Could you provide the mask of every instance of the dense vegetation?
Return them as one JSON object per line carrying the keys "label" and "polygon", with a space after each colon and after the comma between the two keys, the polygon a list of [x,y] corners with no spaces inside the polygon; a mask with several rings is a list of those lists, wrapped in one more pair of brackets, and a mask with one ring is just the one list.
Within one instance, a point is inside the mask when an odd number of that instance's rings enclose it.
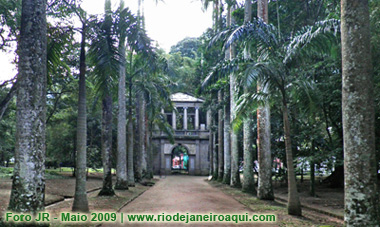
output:
{"label": "dense vegetation", "polygon": [[[211,110],[213,122],[212,132],[217,138],[215,149],[209,152],[211,157],[210,173],[214,179],[240,188],[239,166],[244,159],[244,179],[242,189],[264,199],[273,200],[272,175],[287,181],[289,186],[289,214],[302,215],[294,175],[310,174],[310,194],[315,195],[315,175],[327,176],[324,181],[332,187],[344,187],[346,170],[346,182],[351,182],[349,171],[343,167],[345,158],[355,154],[371,153],[367,176],[371,178],[363,187],[375,185],[380,161],[380,139],[361,146],[348,142],[349,132],[348,123],[356,119],[350,117],[347,109],[342,109],[342,97],[349,97],[350,88],[342,89],[342,82],[350,80],[347,54],[354,53],[345,42],[344,23],[351,16],[336,0],[286,1],[247,1],[243,4],[235,1],[203,0],[205,9],[212,4],[214,25],[200,37],[187,38],[172,47],[170,53],[153,46],[145,31],[143,12],[135,16],[122,3],[112,12],[110,0],[106,0],[105,13],[101,15],[88,15],[76,0],[49,0],[47,4],[46,81],[40,81],[47,88],[45,117],[46,137],[46,153],[41,161],[47,167],[74,166],[77,182],[74,210],[88,211],[85,189],[86,168],[103,168],[104,176],[102,195],[113,195],[111,168],[117,168],[116,188],[125,189],[139,182],[153,177],[152,166],[151,132],[156,125],[170,136],[173,132],[160,110],[171,107],[170,94],[179,91],[191,93],[206,98],[205,108]],[[371,56],[366,53],[357,59],[369,57],[363,64],[372,61],[374,66],[366,66],[369,84],[356,88],[365,91],[375,89],[364,102],[362,111],[377,115],[371,120],[359,119],[377,139],[380,135],[379,107],[380,97],[380,1],[369,0],[362,8],[369,10],[367,21],[359,22],[370,29]],[[20,95],[27,85],[17,77],[0,85],[0,166],[9,166],[16,156],[16,132],[23,126],[18,124],[16,94]],[[0,0],[0,17],[2,24],[0,49],[7,50],[11,46],[22,42],[22,18],[21,3],[34,1],[14,1]],[[378,189],[371,192],[375,198],[370,205],[364,204],[376,218]],[[37,209],[32,205],[21,209],[11,204],[10,208],[19,211]],[[346,211],[352,208],[348,199],[356,193],[346,194]],[[80,21],[80,27],[75,27],[70,21],[70,17]],[[343,98],[343,106],[356,110],[347,100]],[[347,223],[355,224],[354,218],[347,213]],[[258,172],[259,180],[254,183],[253,170]],[[346,192],[355,187],[351,184],[346,184]],[[372,220],[356,223],[376,223],[372,215]],[[361,171],[358,166],[352,165],[353,171]],[[254,160],[258,160],[260,168],[254,165]],[[364,133],[357,129],[356,134]]]}

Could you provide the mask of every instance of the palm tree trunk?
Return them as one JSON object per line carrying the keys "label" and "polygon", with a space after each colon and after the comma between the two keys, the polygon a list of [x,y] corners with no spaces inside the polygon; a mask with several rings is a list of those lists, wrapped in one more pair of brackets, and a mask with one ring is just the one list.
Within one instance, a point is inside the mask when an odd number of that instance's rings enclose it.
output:
{"label": "palm tree trunk", "polygon": [[[244,140],[243,144],[244,148],[244,155],[243,153],[244,161],[244,165],[243,163],[244,169],[243,178],[242,191],[256,194],[254,179],[253,172],[253,151],[252,147],[253,141],[252,143],[253,138],[252,133],[253,128],[253,124],[250,113],[247,118],[243,119],[243,134]],[[252,0],[245,0],[244,13],[244,23],[249,23],[252,19]],[[247,45],[244,49],[244,58],[248,59],[250,57],[249,48]],[[245,90],[246,93],[246,87]]]}
{"label": "palm tree trunk", "polygon": [[209,132],[209,153],[210,161],[209,168],[210,166],[209,172],[209,176],[213,177],[214,176],[213,173],[214,173],[213,168],[213,152],[213,141],[212,124],[212,117],[211,110],[207,111],[207,120],[208,118],[207,124],[209,125],[207,125]]}
{"label": "palm tree trunk", "polygon": [[111,161],[112,143],[112,99],[111,95],[107,94],[103,100],[102,105],[103,103],[102,124],[102,149],[103,171],[103,186],[100,192],[99,191],[99,196],[112,196],[115,194],[112,185]]}
{"label": "palm tree trunk", "polygon": [[359,1],[349,0],[341,0],[341,21],[342,57],[343,76],[342,81],[342,99],[344,150],[345,202],[345,224],[348,226],[379,226],[380,221],[379,192],[377,188],[377,164],[375,144],[375,115],[373,97],[373,81],[370,45],[371,45],[368,0]]}
{"label": "palm tree trunk", "polygon": [[137,174],[136,179],[137,181],[141,181],[146,176],[147,172],[147,157],[146,146],[146,142],[145,135],[146,137],[145,111],[145,100],[143,92],[139,93],[138,116],[138,136],[139,146],[138,157],[137,155],[138,161],[137,165],[138,167],[136,172]]}
{"label": "palm tree trunk", "polygon": [[229,101],[224,107],[224,166],[223,183],[226,184],[230,184],[231,178],[231,148],[230,150],[231,142],[230,135],[231,131],[230,122],[230,110]]}
{"label": "palm tree trunk", "polygon": [[[264,200],[274,200],[274,196],[272,184],[272,165],[271,144],[270,111],[269,104],[265,102],[264,106],[259,107],[257,111],[257,134],[258,156],[259,169],[258,184],[258,191],[257,195],[259,199]],[[264,0],[258,0],[258,17],[263,19],[264,22],[268,23],[268,1]],[[260,81],[258,83],[257,90],[260,91],[265,88],[261,88]]]}
{"label": "palm tree trunk", "polygon": [[89,211],[87,195],[86,184],[86,173],[87,161],[86,157],[87,151],[86,147],[87,141],[87,126],[86,103],[86,80],[85,76],[86,72],[86,55],[85,51],[86,33],[86,23],[83,23],[81,44],[80,61],[79,87],[78,102],[78,108],[77,131],[77,142],[76,177],[76,183],[75,192],[72,210],[74,211],[87,212]]}
{"label": "palm tree trunk", "polygon": [[141,158],[142,173],[142,177],[143,179],[146,178],[147,174],[147,149],[146,138],[147,134],[146,115],[146,102],[144,94],[142,94],[141,97],[142,97],[141,102],[140,114],[141,116],[140,121],[141,119],[140,130],[140,147],[142,155]]}
{"label": "palm tree trunk", "polygon": [[140,139],[141,129],[140,124],[141,126],[141,119],[140,121],[141,115],[141,110],[140,112],[141,104],[141,96],[138,92],[135,104],[136,118],[135,123],[134,134],[136,134],[134,144],[135,142],[134,150],[135,148],[134,157],[134,171],[135,181],[139,183],[142,179],[142,167],[141,162],[142,158],[141,145],[140,146],[141,141]]}
{"label": "palm tree trunk", "polygon": [[274,200],[274,196],[272,184],[272,165],[271,144],[270,137],[271,139],[270,116],[270,111],[269,104],[266,103],[263,107],[260,107],[257,111],[257,123],[258,121],[257,129],[258,139],[257,137],[258,149],[259,176],[258,181],[258,193],[257,195],[259,199],[264,200]]}
{"label": "palm tree trunk", "polygon": [[133,123],[132,108],[131,106],[129,111],[128,128],[128,165],[127,163],[128,171],[128,186],[130,187],[134,187],[135,185],[134,166],[134,136]]}
{"label": "palm tree trunk", "polygon": [[[224,145],[223,138],[224,134],[223,127],[223,110],[221,107],[218,111],[218,181],[222,181],[223,180],[224,166]],[[223,99],[223,92],[224,91],[220,90],[218,92],[218,102],[219,104],[222,103]]]}
{"label": "palm tree trunk", "polygon": [[[239,168],[239,159],[238,142],[238,138],[237,134],[233,128],[232,126],[231,128],[231,180],[230,185],[233,187],[241,187]],[[237,85],[236,78],[234,74],[230,74],[230,103],[231,123],[232,123],[236,116],[236,103],[237,95],[236,93],[237,89]],[[230,48],[230,56],[232,60],[235,56],[235,47],[232,45]]]}
{"label": "palm tree trunk", "polygon": [[[213,175],[212,179],[215,180],[219,179],[218,178],[218,154],[217,145],[216,143],[217,139],[216,132],[214,131],[212,131],[212,135],[213,139],[212,138],[213,145],[212,143],[213,153]],[[215,118],[214,120],[215,115],[212,115],[212,124],[214,127]]]}
{"label": "palm tree trunk", "polygon": [[219,0],[214,0],[213,5],[214,7],[213,12],[214,16],[213,14],[214,24],[214,31],[218,31],[219,27],[219,9],[220,11],[219,4]]}
{"label": "palm tree trunk", "polygon": [[290,135],[290,125],[288,117],[288,113],[287,104],[283,93],[283,103],[282,101],[283,107],[283,122],[284,126],[285,144],[286,156],[287,162],[288,184],[288,214],[301,216],[302,214],[301,205],[297,189],[296,178],[294,169],[293,156],[291,140]]}
{"label": "palm tree trunk", "polygon": [[254,194],[256,194],[254,178],[253,171],[253,149],[252,145],[253,137],[252,133],[253,127],[253,123],[254,123],[252,119],[245,119],[243,127],[244,141],[244,167],[243,178],[242,191]]}
{"label": "palm tree trunk", "polygon": [[146,156],[147,168],[146,179],[151,179],[153,178],[153,174],[152,157],[151,141],[151,137],[152,129],[151,124],[150,124],[148,119],[146,119],[147,124],[146,125],[146,144],[147,158]]}
{"label": "palm tree trunk", "polygon": [[[132,81],[132,77],[133,76],[129,75],[129,105],[128,126],[128,155],[127,166],[128,170],[127,172],[128,182],[128,186],[130,187],[134,187],[135,185],[134,164],[134,138],[133,117],[133,97],[132,88],[133,90]],[[132,63],[133,53],[130,53],[130,59],[129,64],[130,72],[132,72]]]}
{"label": "palm tree trunk", "polygon": [[[231,139],[230,135],[231,131],[230,122],[230,109],[229,90],[229,86],[226,92],[225,90],[225,95],[227,96],[228,100],[224,106],[224,128],[223,126],[224,132],[223,130],[224,138],[224,164],[223,183],[226,184],[230,184],[231,178]],[[232,14],[231,5],[228,5],[227,10],[227,27],[231,27],[231,20]],[[230,51],[227,49],[225,52],[225,59],[228,60],[230,59]]]}
{"label": "palm tree trunk", "polygon": [[20,37],[18,45],[19,65],[17,103],[17,112],[15,156],[15,163],[12,187],[9,206],[8,209],[17,212],[30,212],[35,213],[44,210],[45,192],[45,178],[44,174],[45,168],[44,164],[46,147],[45,141],[46,117],[46,100],[47,68],[46,64],[47,60],[46,11],[46,1],[42,0],[22,0],[21,28]]}
{"label": "palm tree trunk", "polygon": [[118,112],[117,135],[117,164],[116,168],[117,168],[116,182],[115,189],[124,190],[128,189],[127,170],[127,160],[126,145],[127,147],[126,140],[126,101],[125,94],[126,96],[125,82],[126,84],[125,78],[126,74],[125,65],[125,43],[120,41],[119,50],[121,58],[119,75],[118,96],[118,104],[119,108]]}

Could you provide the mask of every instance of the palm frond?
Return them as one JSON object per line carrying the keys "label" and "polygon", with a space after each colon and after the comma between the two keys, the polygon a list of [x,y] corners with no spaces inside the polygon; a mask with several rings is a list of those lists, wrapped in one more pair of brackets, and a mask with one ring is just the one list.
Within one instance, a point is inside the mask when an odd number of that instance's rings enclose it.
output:
{"label": "palm frond", "polygon": [[306,48],[311,49],[317,50],[319,52],[328,52],[331,50],[331,46],[340,42],[339,33],[340,35],[340,21],[335,19],[328,19],[330,20],[320,21],[315,23],[314,26],[309,26],[302,28],[285,48],[286,54],[284,59],[284,63],[291,61],[294,57],[301,54]]}
{"label": "palm frond", "polygon": [[118,53],[117,42],[116,38],[113,33],[113,24],[109,17],[105,16],[104,20],[99,21],[93,25],[93,29],[95,34],[91,40],[91,45],[88,54],[89,60],[94,67],[94,78],[96,83],[95,87],[97,92],[103,96],[105,92],[109,92],[115,84],[113,81],[116,80],[118,70],[119,70],[120,61],[120,57]]}
{"label": "palm frond", "polygon": [[153,123],[158,126],[161,131],[165,133],[168,137],[169,142],[172,144],[176,143],[175,142],[174,135],[174,131],[171,125],[167,122],[166,115],[161,113],[160,113],[157,118],[156,117]]}
{"label": "palm frond", "polygon": [[224,48],[226,49],[234,43],[238,41],[246,41],[255,40],[259,42],[267,47],[274,47],[278,46],[279,42],[277,38],[277,30],[273,25],[267,24],[261,19],[255,19],[251,22],[238,27],[233,31],[224,44]]}

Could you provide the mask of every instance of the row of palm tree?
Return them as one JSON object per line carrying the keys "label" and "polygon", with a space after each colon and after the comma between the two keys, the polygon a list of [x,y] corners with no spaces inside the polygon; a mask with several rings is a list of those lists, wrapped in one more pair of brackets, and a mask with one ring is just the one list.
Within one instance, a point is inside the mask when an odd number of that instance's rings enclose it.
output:
{"label": "row of palm tree", "polygon": [[[258,19],[251,20],[251,0],[245,0],[244,24],[239,27],[233,26],[222,31],[216,31],[217,35],[209,44],[218,47],[218,43],[222,43],[222,52],[229,50],[230,58],[218,63],[204,81],[202,87],[205,92],[212,92],[218,89],[219,95],[224,88],[214,86],[229,77],[230,95],[230,112],[224,110],[224,115],[231,114],[231,122],[232,126],[230,131],[213,143],[218,143],[219,151],[212,154],[219,156],[219,163],[215,156],[211,165],[214,179],[221,179],[226,172],[220,169],[224,167],[231,175],[231,181],[223,181],[234,187],[240,186],[238,172],[236,164],[239,159],[236,144],[236,137],[233,125],[243,125],[244,143],[244,173],[242,191],[256,194],[255,185],[252,169],[253,160],[252,139],[252,112],[257,110],[257,145],[259,166],[257,198],[274,200],[272,185],[272,158],[270,146],[271,141],[270,116],[270,103],[277,99],[281,105],[283,128],[283,137],[285,145],[288,187],[288,214],[302,215],[302,211],[297,188],[291,137],[289,103],[293,96],[302,94],[309,98],[309,102],[314,103],[310,95],[315,89],[313,75],[299,73],[299,65],[305,58],[312,59],[321,59],[321,57],[331,57],[331,51],[340,46],[340,28],[346,26],[335,19],[316,22],[311,26],[307,26],[289,36],[281,33],[280,28],[268,24],[268,1],[257,1],[258,9]],[[352,211],[346,211],[346,223],[375,223],[376,204],[368,203],[367,208],[374,212],[366,215],[366,222],[353,217]],[[346,187],[352,194],[346,193],[346,207],[352,209],[354,205],[352,190],[359,190],[354,183],[350,183],[350,187]],[[231,140],[231,161],[228,148],[223,155],[222,141],[223,137]],[[370,170],[374,165],[368,158],[359,162],[351,161],[353,166],[358,164],[367,165]],[[352,147],[345,147],[345,160],[350,160],[346,155],[351,151]],[[372,194],[363,192],[363,197],[375,199]],[[218,122],[218,135],[222,134],[222,123]],[[346,182],[351,182],[357,176],[346,176]],[[371,179],[376,171],[372,169],[367,178]],[[219,109],[218,118],[223,119],[222,109]],[[226,167],[226,163],[231,163],[231,171]],[[223,104],[223,100],[218,96],[218,102]],[[372,107],[368,106],[366,110],[371,112]],[[237,47],[241,52],[235,55]],[[371,133],[367,138],[372,141]],[[342,116],[350,116],[347,112]],[[369,23],[366,15],[367,20],[362,23]],[[227,103],[224,109],[229,108]],[[374,154],[372,149],[369,154]]]}
{"label": "row of palm tree", "polygon": [[[115,194],[112,181],[111,167],[112,147],[113,109],[115,95],[117,92],[118,108],[116,178],[115,190],[126,190],[136,182],[153,177],[151,144],[153,124],[158,125],[170,135],[171,131],[161,113],[161,109],[165,106],[170,106],[169,93],[167,86],[170,82],[163,74],[167,68],[166,60],[160,57],[156,50],[151,46],[151,39],[147,36],[142,24],[143,20],[134,16],[122,1],[116,11],[111,9],[111,0],[105,0],[105,13],[99,16],[89,15],[74,1],[64,1],[60,3],[67,11],[67,16],[76,15],[82,24],[81,28],[73,29],[81,34],[78,79],[79,84],[77,130],[76,142],[77,146],[75,171],[76,183],[73,210],[85,212],[89,211],[86,186],[87,162],[87,105],[86,88],[91,88],[96,95],[94,105],[100,100],[102,112],[101,131],[101,146],[103,169],[103,186],[98,195],[110,196]],[[19,155],[28,155],[22,150],[16,152],[16,164],[15,175],[17,179],[13,184],[12,194],[9,209],[21,212],[29,211],[34,212],[44,209],[44,150],[45,144],[43,132],[35,134],[41,141],[35,144],[42,155],[32,154],[39,161],[34,163],[35,171],[25,171],[19,168],[31,167],[31,165],[19,163],[24,159]],[[22,6],[24,20],[29,20],[28,16],[37,13],[42,22],[36,28],[46,27],[46,15],[41,12],[46,10],[44,4],[31,1],[24,1],[27,7]],[[45,89],[46,76],[39,79],[33,79],[33,86],[25,85],[37,92]],[[42,181],[28,191],[22,191],[24,179],[33,179],[28,181],[35,183],[37,178]],[[53,48],[49,48],[49,59],[55,59],[46,62],[59,65],[62,58],[51,53]],[[44,105],[38,105],[38,122],[44,123],[45,110]],[[43,37],[47,36],[46,29],[41,29],[42,34],[36,32],[28,39],[23,36],[21,39],[32,40],[34,36]],[[21,196],[26,196],[37,193],[33,202],[17,198]],[[18,84],[29,83],[30,76],[21,76]],[[139,149],[135,147],[135,124],[139,133],[137,142]],[[35,101],[46,103],[46,96],[42,94]],[[41,45],[41,56],[47,51]],[[33,123],[40,130],[44,130],[43,126]],[[24,51],[28,51],[28,47],[24,46]],[[22,87],[18,92],[25,92]],[[32,129],[31,133],[40,132]],[[34,59],[44,59],[39,56]],[[34,109],[30,113],[37,113]],[[36,4],[42,7],[37,9]],[[42,71],[45,67],[39,67]],[[20,141],[26,140],[20,137]],[[29,152],[35,152],[33,148]]]}

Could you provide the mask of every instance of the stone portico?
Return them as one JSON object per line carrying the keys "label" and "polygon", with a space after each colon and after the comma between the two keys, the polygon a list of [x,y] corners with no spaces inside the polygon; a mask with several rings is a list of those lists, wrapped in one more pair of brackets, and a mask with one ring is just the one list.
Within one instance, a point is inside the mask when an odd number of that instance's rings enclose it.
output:
{"label": "stone portico", "polygon": [[171,100],[175,108],[175,111],[162,110],[162,113],[165,114],[168,123],[173,127],[175,135],[174,134],[175,143],[171,144],[168,139],[168,136],[163,132],[159,130],[155,130],[153,134],[153,166],[154,174],[161,175],[166,175],[176,173],[185,173],[191,175],[208,175],[209,171],[210,154],[209,149],[209,127],[210,119],[209,115],[201,109],[204,100],[182,93],[176,93],[171,95]]}

